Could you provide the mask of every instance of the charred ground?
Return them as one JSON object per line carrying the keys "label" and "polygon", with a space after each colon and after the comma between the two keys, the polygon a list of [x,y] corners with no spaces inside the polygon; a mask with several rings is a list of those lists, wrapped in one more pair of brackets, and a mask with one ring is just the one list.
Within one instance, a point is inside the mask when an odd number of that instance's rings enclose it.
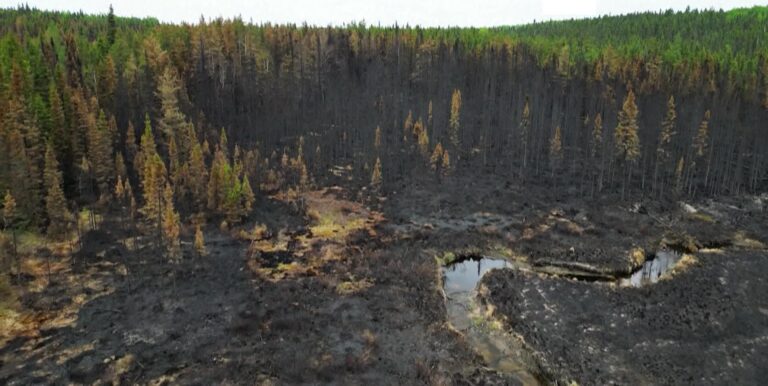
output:
{"label": "charred ground", "polygon": [[[499,180],[472,175],[438,183],[424,179],[409,181],[407,189],[369,206],[346,200],[347,193],[339,188],[304,195],[307,210],[292,215],[294,205],[284,198],[265,198],[259,218],[270,218],[270,235],[258,240],[243,238],[239,230],[251,228],[251,222],[228,230],[208,229],[208,256],[197,256],[189,245],[180,264],[169,264],[149,242],[134,249],[124,248],[121,226],[107,219],[96,230],[84,234],[82,249],[67,259],[56,259],[49,279],[42,260],[28,262],[27,277],[41,283],[39,290],[22,292],[20,300],[25,329],[8,337],[0,352],[0,377],[6,384],[92,382],[145,383],[173,382],[374,383],[395,384],[513,382],[487,369],[460,336],[447,323],[435,256],[448,252],[504,255],[543,266],[570,267],[560,262],[583,262],[598,271],[617,275],[633,269],[632,251],[638,248],[652,249],[663,243],[692,253],[696,262],[667,279],[646,288],[619,288],[608,284],[506,270],[494,272],[483,280],[482,300],[493,307],[506,328],[521,335],[535,354],[550,381],[682,383],[759,382],[766,346],[765,280],[761,278],[766,254],[759,232],[766,218],[759,199],[692,203],[700,210],[695,217],[674,203],[652,208],[643,203],[625,206],[571,199],[552,204],[545,189],[533,196],[510,190],[498,191]],[[310,213],[315,201],[346,208],[344,221],[363,217],[368,223],[338,239],[335,235],[311,235],[319,223]],[[291,242],[290,263],[268,264],[269,253]],[[697,250],[715,241],[723,250]]]}

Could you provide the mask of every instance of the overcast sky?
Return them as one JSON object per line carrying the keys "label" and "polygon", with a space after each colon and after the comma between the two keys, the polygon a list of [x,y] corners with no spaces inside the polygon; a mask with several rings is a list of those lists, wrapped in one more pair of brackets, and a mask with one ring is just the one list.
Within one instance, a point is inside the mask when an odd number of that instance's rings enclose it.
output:
{"label": "overcast sky", "polygon": [[543,20],[627,13],[641,11],[655,11],[672,8],[680,11],[688,6],[699,9],[727,9],[752,6],[766,1],[746,0],[508,0],[445,0],[439,1],[409,0],[184,0],[0,0],[0,7],[14,7],[21,2],[37,8],[75,11],[82,10],[89,13],[104,13],[112,3],[116,14],[123,16],[152,16],[167,22],[197,22],[202,14],[207,18],[221,16],[226,17],[241,16],[244,21],[300,24],[305,21],[313,25],[341,24],[353,21],[364,21],[368,24],[390,25],[395,23],[428,26],[488,26],[520,24]]}

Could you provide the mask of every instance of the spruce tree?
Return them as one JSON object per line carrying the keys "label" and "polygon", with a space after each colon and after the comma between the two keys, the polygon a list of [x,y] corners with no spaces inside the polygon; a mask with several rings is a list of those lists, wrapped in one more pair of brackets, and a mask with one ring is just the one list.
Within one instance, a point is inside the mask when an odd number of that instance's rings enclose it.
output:
{"label": "spruce tree", "polygon": [[[702,173],[703,161],[704,156],[709,153],[709,121],[711,117],[710,110],[706,110],[693,141],[693,156],[689,166],[691,168],[688,191],[689,189],[689,195],[694,194],[695,180],[700,177]],[[708,170],[704,180],[705,184],[708,177]],[[708,163],[707,161],[707,169],[708,169]]]}
{"label": "spruce tree", "polygon": [[37,189],[34,174],[36,170],[28,156],[27,150],[24,145],[24,138],[19,130],[13,129],[8,136],[8,162],[9,160],[8,170],[10,186],[14,197],[18,197],[18,204],[20,219],[35,224],[39,223],[43,214],[41,210],[42,199]]}
{"label": "spruce tree", "polygon": [[550,140],[549,149],[549,153],[551,165],[551,169],[553,176],[556,171],[563,156],[562,153],[562,135],[560,125],[556,126],[556,127]]}
{"label": "spruce tree", "polygon": [[153,222],[160,218],[160,211],[162,206],[163,192],[163,188],[167,183],[167,171],[164,163],[158,154],[155,154],[144,163],[144,170],[142,183],[144,203],[142,210],[143,214]]}
{"label": "spruce tree", "polygon": [[593,122],[593,126],[592,135],[590,143],[590,153],[593,158],[597,157],[602,148],[603,144],[603,128],[602,117],[600,113],[597,113],[595,117]]}
{"label": "spruce tree", "polygon": [[639,111],[636,104],[634,91],[630,88],[618,116],[618,124],[615,130],[614,134],[616,153],[620,161],[624,164],[626,171],[626,177],[622,186],[622,199],[624,199],[627,185],[631,184],[632,168],[637,161],[640,155],[640,143],[638,133],[638,126],[637,119]]}
{"label": "spruce tree", "polygon": [[414,135],[416,137],[419,150],[423,157],[426,158],[429,156],[429,136],[426,128],[423,124],[421,118],[419,118],[413,127]]}
{"label": "spruce tree", "polygon": [[207,205],[209,210],[216,212],[220,210],[224,201],[225,191],[225,187],[226,169],[229,167],[222,151],[219,148],[215,153],[213,162],[211,166],[208,185],[207,186]]}
{"label": "spruce tree", "polygon": [[242,211],[243,216],[247,216],[252,210],[255,200],[255,196],[250,184],[249,180],[247,175],[243,177],[242,186],[242,197],[243,213]]}
{"label": "spruce tree", "polygon": [[53,142],[54,148],[57,154],[57,158],[63,161],[68,154],[69,146],[69,128],[68,128],[63,104],[58,91],[54,83],[51,83],[49,90],[49,98],[51,117],[51,125],[52,130],[50,134],[50,138]]}
{"label": "spruce tree", "polygon": [[656,153],[656,160],[654,168],[654,190],[657,189],[659,170],[662,170],[661,183],[661,189],[658,189],[661,195],[663,192],[663,187],[666,180],[665,176],[669,174],[667,171],[672,166],[668,164],[671,157],[671,147],[672,140],[675,134],[676,118],[677,118],[674,95],[669,97],[667,104],[667,109],[665,117],[662,122],[661,129],[659,135]]}
{"label": "spruce tree", "polygon": [[633,162],[637,160],[640,154],[640,146],[638,134],[638,123],[637,125],[638,109],[635,100],[635,93],[630,89],[624,101],[622,108],[618,116],[618,124],[615,130],[614,136],[617,155],[622,161]]}
{"label": "spruce tree", "polygon": [[594,187],[596,191],[601,191],[603,186],[604,164],[605,159],[604,150],[603,125],[602,117],[601,113],[597,113],[593,121],[593,127],[590,145],[590,154],[593,161],[594,174],[595,178]]}
{"label": "spruce tree", "polygon": [[408,114],[404,123],[404,129],[403,140],[406,144],[408,141],[408,137],[412,135],[413,125],[414,125],[412,111],[409,110]]}
{"label": "spruce tree", "polygon": [[16,201],[10,191],[11,190],[7,190],[4,196],[3,203],[3,211],[2,213],[3,217],[4,229],[9,229],[13,228],[15,224],[16,214],[16,210],[17,206]]}
{"label": "spruce tree", "polygon": [[377,126],[375,130],[374,143],[374,147],[377,152],[380,151],[381,146],[382,142],[382,134],[380,126]]}
{"label": "spruce tree", "polygon": [[429,161],[430,166],[433,171],[440,173],[440,168],[442,165],[442,159],[444,151],[441,143],[439,141],[433,151]]}
{"label": "spruce tree", "polygon": [[194,244],[195,249],[199,256],[203,256],[207,254],[204,235],[200,225],[196,225]]}
{"label": "spruce tree", "polygon": [[88,144],[88,159],[93,169],[93,173],[98,187],[100,196],[109,195],[115,173],[112,150],[112,140],[109,132],[107,119],[103,110],[101,110],[95,125],[89,125],[89,130],[87,134]]}
{"label": "spruce tree", "polygon": [[451,100],[451,106],[449,124],[449,138],[454,148],[458,148],[460,144],[459,127],[460,129],[460,112],[462,100],[461,99],[461,94],[460,90],[456,89],[453,92]]}
{"label": "spruce tree", "polygon": [[382,168],[380,158],[377,157],[372,174],[371,181],[371,185],[375,191],[379,191],[381,188],[383,180],[382,175]]}
{"label": "spruce tree", "polygon": [[[34,224],[40,224],[44,214],[41,208],[43,193],[42,171],[44,154],[42,147],[40,134],[37,124],[27,111],[25,105],[25,99],[23,95],[14,93],[20,91],[11,91],[11,98],[8,102],[8,109],[5,113],[3,125],[5,130],[8,149],[8,160],[10,164],[8,170],[10,181],[9,185],[13,190],[14,196],[18,199],[19,206],[26,220]],[[16,73],[16,65],[13,72]]]}
{"label": "spruce tree", "polygon": [[65,197],[62,188],[62,177],[61,173],[52,142],[48,142],[45,158],[44,179],[46,190],[46,196],[45,200],[46,206],[46,210],[49,222],[48,227],[48,234],[56,239],[65,236],[69,225],[72,219],[72,215],[68,209]]}
{"label": "spruce tree", "polygon": [[166,249],[169,259],[175,262],[181,259],[180,236],[180,217],[174,208],[173,195],[173,190],[168,182],[166,183],[163,195],[163,205],[162,226],[163,236],[165,241]]}
{"label": "spruce tree", "polygon": [[145,125],[143,133],[141,136],[141,140],[140,149],[134,161],[134,167],[139,176],[140,179],[144,179],[143,174],[146,169],[144,164],[148,160],[152,158],[157,154],[157,149],[148,113],[145,117]]}
{"label": "spruce tree", "polygon": [[[137,146],[135,129],[132,122],[129,121],[125,137],[125,157],[128,162],[134,162],[138,153],[138,146]],[[135,164],[134,167],[138,167]]]}
{"label": "spruce tree", "polygon": [[441,169],[442,177],[446,177],[450,174],[451,170],[451,165],[450,156],[448,150],[444,150],[442,156],[442,160]]}
{"label": "spruce tree", "polygon": [[128,174],[127,173],[127,169],[122,153],[117,153],[115,156],[115,163],[114,161],[115,169],[115,176],[116,176],[123,179],[127,179]]}
{"label": "spruce tree", "polygon": [[16,211],[17,205],[15,200],[10,191],[6,191],[3,201],[3,209],[2,213],[4,229],[6,231],[11,230],[13,241],[13,247],[12,254],[16,259],[17,267],[19,264],[17,251],[16,234],[16,219],[17,215]]}
{"label": "spruce tree", "polygon": [[530,108],[529,104],[528,97],[526,97],[521,120],[519,125],[520,129],[520,143],[521,168],[520,175],[523,176],[526,171],[528,158],[528,151],[529,133],[531,121],[530,114]]}
{"label": "spruce tree", "polygon": [[171,141],[176,141],[175,145],[182,148],[177,148],[178,156],[184,160],[188,155],[187,149],[190,145],[190,138],[187,138],[188,132],[189,134],[185,116],[179,108],[177,95],[181,88],[180,81],[173,66],[168,66],[160,77],[158,84],[158,89],[157,94],[161,102],[161,116],[158,122],[158,127],[161,133],[165,148],[171,147]]}
{"label": "spruce tree", "polygon": [[205,164],[201,147],[199,143],[194,143],[187,166],[188,173],[188,177],[185,181],[186,185],[186,190],[189,194],[191,198],[191,204],[196,211],[203,211],[207,203],[206,190],[206,186],[208,182],[208,172]]}

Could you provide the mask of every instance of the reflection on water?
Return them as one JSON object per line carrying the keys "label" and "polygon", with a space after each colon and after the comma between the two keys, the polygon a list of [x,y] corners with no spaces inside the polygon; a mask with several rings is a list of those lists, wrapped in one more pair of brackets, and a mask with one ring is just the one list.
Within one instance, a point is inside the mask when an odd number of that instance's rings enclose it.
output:
{"label": "reflection on water", "polygon": [[658,251],[653,259],[646,261],[640,269],[632,274],[629,278],[622,279],[621,284],[635,287],[639,287],[645,285],[655,283],[668,271],[674,267],[675,265],[682,257],[680,253],[672,251]]}
{"label": "reflection on water", "polygon": [[449,320],[452,326],[463,333],[469,343],[484,359],[488,367],[515,377],[522,385],[538,385],[539,383],[535,376],[528,371],[531,361],[521,343],[521,342],[503,331],[482,324],[485,318],[474,300],[476,295],[476,286],[485,274],[493,269],[514,267],[511,263],[503,259],[485,258],[463,260],[443,268],[444,282],[444,288],[447,298],[447,308]]}
{"label": "reflection on water", "polygon": [[452,264],[444,268],[445,282],[445,289],[448,294],[455,292],[469,292],[473,291],[484,274],[493,269],[500,268],[506,268],[512,266],[506,260],[487,258],[481,258],[479,259],[470,259]]}

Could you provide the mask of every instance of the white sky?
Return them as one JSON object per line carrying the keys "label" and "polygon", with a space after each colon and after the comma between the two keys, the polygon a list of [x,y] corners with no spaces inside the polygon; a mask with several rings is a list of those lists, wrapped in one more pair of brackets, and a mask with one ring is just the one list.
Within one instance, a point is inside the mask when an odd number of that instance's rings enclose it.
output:
{"label": "white sky", "polygon": [[241,16],[244,21],[300,24],[305,21],[313,25],[341,24],[353,21],[364,21],[370,25],[391,25],[395,23],[428,26],[488,26],[521,24],[542,20],[570,18],[669,9],[682,10],[689,6],[696,9],[728,9],[755,5],[766,2],[757,0],[527,0],[294,0],[68,0],[0,0],[0,7],[13,7],[22,2],[41,9],[83,11],[89,13],[105,13],[110,3],[114,5],[115,13],[122,16],[151,16],[167,22],[197,22],[202,14],[208,18],[221,16],[226,17]]}

